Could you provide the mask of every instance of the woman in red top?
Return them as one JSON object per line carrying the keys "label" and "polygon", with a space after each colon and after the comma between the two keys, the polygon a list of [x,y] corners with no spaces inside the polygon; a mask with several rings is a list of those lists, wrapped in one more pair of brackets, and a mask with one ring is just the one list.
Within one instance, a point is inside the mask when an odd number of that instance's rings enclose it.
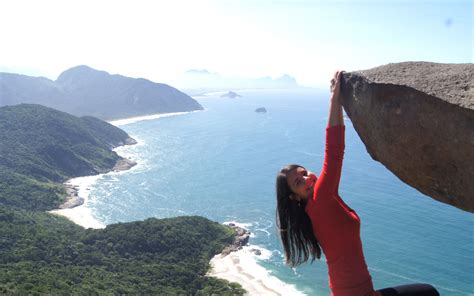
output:
{"label": "woman in red top", "polygon": [[360,235],[360,220],[356,212],[346,205],[339,195],[338,190],[344,152],[344,137],[345,129],[342,108],[339,97],[342,72],[337,71],[331,82],[331,96],[328,126],[326,130],[326,143],[323,169],[318,177],[313,173],[298,165],[288,165],[281,170],[277,177],[277,221],[284,250],[287,264],[295,266],[305,262],[312,256],[312,261],[321,256],[321,247],[327,259],[329,278],[329,284],[333,295],[338,296],[397,295],[440,295],[429,285],[420,284],[403,286],[374,291],[372,280],[365,262]]}

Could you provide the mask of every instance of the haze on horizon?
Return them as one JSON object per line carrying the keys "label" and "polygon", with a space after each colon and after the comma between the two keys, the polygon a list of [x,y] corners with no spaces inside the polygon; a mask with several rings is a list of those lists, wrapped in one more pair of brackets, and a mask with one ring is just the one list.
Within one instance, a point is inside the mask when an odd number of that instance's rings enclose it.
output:
{"label": "haze on horizon", "polygon": [[444,63],[473,63],[473,55],[473,1],[374,1],[312,1],[308,0],[290,1],[213,0],[193,1],[189,0],[163,1],[97,1],[19,0],[0,2],[0,29],[2,40],[0,51],[0,72],[11,72],[54,79],[64,70],[82,64],[114,74],[143,78],[174,85],[180,75],[191,69],[207,70],[224,76],[254,78],[269,76],[276,78],[289,73],[300,85],[325,87],[334,70],[342,68],[349,71],[369,68],[393,62],[412,61],[426,61]]}

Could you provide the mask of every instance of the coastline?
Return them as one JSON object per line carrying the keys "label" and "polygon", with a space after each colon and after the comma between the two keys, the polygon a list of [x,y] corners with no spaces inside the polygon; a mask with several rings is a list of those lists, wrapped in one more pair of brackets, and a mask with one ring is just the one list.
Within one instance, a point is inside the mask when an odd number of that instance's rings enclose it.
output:
{"label": "coastline", "polygon": [[[68,219],[74,223],[85,228],[92,228],[96,229],[105,228],[105,225],[94,218],[91,212],[90,208],[86,207],[91,188],[96,181],[106,174],[116,172],[127,171],[138,164],[132,160],[119,155],[122,158],[117,161],[112,169],[105,173],[94,175],[77,177],[70,179],[63,183],[67,194],[65,202],[64,202],[56,209],[49,211],[49,213],[62,216]],[[133,142],[114,148],[113,150],[123,146],[127,146],[137,144],[135,140]]]}
{"label": "coastline", "polygon": [[237,230],[236,238],[233,244],[225,248],[221,253],[216,255],[211,259],[210,264],[211,268],[207,275],[229,281],[238,283],[248,292],[244,295],[305,295],[299,291],[292,285],[285,283],[274,276],[272,276],[268,270],[258,264],[258,260],[263,260],[267,259],[271,256],[271,252],[261,247],[250,245],[248,243],[250,232],[240,227],[235,227],[232,222],[228,225]]}
{"label": "coastline", "polygon": [[[208,276],[214,277],[238,283],[248,292],[244,295],[304,295],[292,285],[283,282],[274,276],[273,277],[267,269],[258,264],[258,260],[264,260],[270,258],[272,252],[257,246],[248,245],[246,243],[238,248],[226,248],[221,253],[216,255],[211,259],[210,264],[211,268],[207,275]],[[122,157],[109,172],[101,174],[89,176],[85,176],[69,179],[64,184],[68,195],[67,200],[56,209],[48,212],[53,214],[63,216],[79,226],[86,228],[102,229],[107,226],[95,219],[91,209],[87,206],[91,189],[96,182],[106,174],[126,171],[136,167],[136,163],[120,155]],[[197,112],[199,111],[192,111],[190,112],[184,112],[149,115],[118,120],[108,122],[116,126],[119,126],[134,123],[139,121],[150,120],[171,116]],[[122,145],[113,150],[119,149],[130,145]],[[138,141],[137,144],[142,144],[142,141]]]}
{"label": "coastline", "polygon": [[167,117],[179,115],[183,115],[197,112],[204,111],[206,110],[195,110],[193,111],[188,111],[169,113],[161,113],[148,115],[140,116],[133,117],[109,121],[107,122],[111,124],[118,127],[119,126],[125,125],[137,122],[157,119]]}
{"label": "coastline", "polygon": [[[107,226],[95,219],[90,209],[86,206],[92,185],[105,174],[116,172],[126,171],[138,164],[132,160],[119,155],[121,158],[116,163],[112,169],[105,173],[94,175],[77,177],[70,179],[63,183],[67,194],[65,202],[64,202],[56,209],[48,211],[49,213],[62,216],[68,219],[74,223],[85,228],[101,229]],[[202,111],[204,110],[191,111],[170,113],[163,113],[141,116],[127,118],[110,121],[107,122],[118,127],[124,125],[147,120],[152,120],[165,117],[180,115]],[[115,151],[119,148],[126,146],[139,144],[140,143],[133,139],[133,141],[126,141],[126,143],[113,149]]]}

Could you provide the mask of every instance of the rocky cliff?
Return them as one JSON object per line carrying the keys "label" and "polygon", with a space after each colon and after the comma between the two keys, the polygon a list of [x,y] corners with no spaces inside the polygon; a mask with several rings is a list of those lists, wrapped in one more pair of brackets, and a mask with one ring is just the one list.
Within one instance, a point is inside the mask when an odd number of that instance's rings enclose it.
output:
{"label": "rocky cliff", "polygon": [[474,64],[440,64],[424,62],[406,62],[386,65],[367,70],[343,74],[341,89],[343,105],[355,128],[372,158],[380,162],[406,183],[432,198],[470,212],[474,211]]}

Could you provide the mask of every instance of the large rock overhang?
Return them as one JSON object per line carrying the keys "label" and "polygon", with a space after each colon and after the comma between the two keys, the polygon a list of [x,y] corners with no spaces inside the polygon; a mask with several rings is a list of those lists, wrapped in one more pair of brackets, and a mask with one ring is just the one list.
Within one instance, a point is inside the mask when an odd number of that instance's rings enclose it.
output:
{"label": "large rock overhang", "polygon": [[404,182],[436,200],[449,204],[466,211],[474,212],[474,64],[439,64],[423,62],[408,62],[404,63],[391,64],[363,71],[344,73],[342,80],[341,91],[342,104],[354,127],[373,159],[380,162]]}

